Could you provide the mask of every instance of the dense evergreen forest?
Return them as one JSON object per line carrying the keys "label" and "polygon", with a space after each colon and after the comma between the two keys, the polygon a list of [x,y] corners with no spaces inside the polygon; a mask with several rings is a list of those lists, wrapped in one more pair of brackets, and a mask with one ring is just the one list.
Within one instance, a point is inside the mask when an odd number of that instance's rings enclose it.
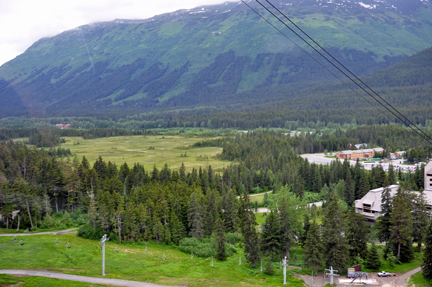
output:
{"label": "dense evergreen forest", "polygon": [[[221,260],[237,252],[240,241],[249,263],[254,266],[264,257],[274,260],[289,254],[291,248],[299,243],[305,252],[304,265],[317,269],[329,265],[342,270],[352,263],[365,259],[370,269],[378,269],[381,263],[376,261],[375,246],[368,252],[366,246],[368,240],[376,238],[386,242],[385,259],[390,262],[407,262],[413,259],[412,239],[420,244],[427,241],[426,230],[429,224],[423,192],[418,195],[406,191],[423,187],[423,171],[403,175],[390,169],[388,174],[378,167],[368,172],[358,164],[352,168],[347,162],[336,161],[327,167],[311,164],[297,155],[286,134],[264,131],[257,131],[229,138],[199,143],[223,145],[222,158],[232,160],[233,164],[220,171],[214,171],[211,167],[187,172],[184,166],[175,171],[166,166],[161,169],[146,170],[139,164],[117,166],[100,158],[93,164],[84,159],[58,158],[45,151],[9,141],[0,142],[0,207],[2,218],[0,225],[6,228],[69,226],[76,224],[84,224],[77,235],[97,240],[106,232],[113,241],[143,242],[154,240],[159,243],[179,245],[181,250],[205,257],[215,256]],[[350,207],[356,199],[361,198],[370,188],[385,187],[396,182],[398,176],[402,187],[395,198],[383,197],[384,215],[372,232],[363,217]],[[274,189],[264,202],[270,210],[261,228],[257,230],[254,209],[247,196],[257,185],[262,189]],[[324,209],[306,208],[305,202],[325,199]],[[317,222],[317,216],[322,216],[321,228]],[[401,230],[401,223],[410,228]],[[14,216],[15,209],[21,211]]]}

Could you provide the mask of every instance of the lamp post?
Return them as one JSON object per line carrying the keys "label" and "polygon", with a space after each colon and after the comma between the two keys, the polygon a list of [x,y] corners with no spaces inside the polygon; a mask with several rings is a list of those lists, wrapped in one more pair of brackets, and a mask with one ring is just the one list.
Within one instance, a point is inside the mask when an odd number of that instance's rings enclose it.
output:
{"label": "lamp post", "polygon": [[109,237],[108,239],[106,233],[102,238],[100,242],[101,243],[102,253],[102,275],[105,276],[105,242],[109,240]]}

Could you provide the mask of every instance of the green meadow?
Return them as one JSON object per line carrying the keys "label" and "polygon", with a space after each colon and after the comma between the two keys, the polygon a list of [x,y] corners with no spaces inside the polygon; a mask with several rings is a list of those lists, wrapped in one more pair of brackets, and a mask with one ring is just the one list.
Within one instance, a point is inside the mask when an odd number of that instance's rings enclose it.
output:
{"label": "green meadow", "polygon": [[192,170],[192,168],[206,167],[210,164],[214,170],[229,164],[229,161],[222,161],[215,158],[216,155],[222,152],[222,148],[213,147],[189,148],[190,145],[208,138],[200,137],[189,137],[165,135],[166,136],[144,136],[127,136],[103,138],[91,139],[83,139],[80,137],[65,137],[66,143],[61,144],[62,148],[70,149],[72,153],[80,159],[84,156],[93,164],[100,155],[106,162],[110,161],[120,165],[126,162],[130,167],[135,163],[139,163],[147,169],[152,169],[155,164],[157,168],[163,167],[165,163],[172,168],[179,168],[183,162],[187,170]]}
{"label": "green meadow", "polygon": [[[214,260],[214,266],[211,266],[211,258],[201,258],[195,256],[192,260],[190,255],[182,252],[175,246],[153,243],[135,243],[117,244],[119,251],[116,255],[115,251],[116,244],[112,242],[107,242],[106,253],[106,278],[124,279],[171,285],[208,286],[282,286],[282,271],[275,262],[276,275],[272,276],[265,275],[259,268],[255,269],[251,268],[246,264],[244,256],[240,253],[233,256],[222,262]],[[25,244],[20,247],[17,242],[12,242],[12,237],[0,237],[0,269],[20,269],[43,270],[72,274],[96,277],[101,277],[101,264],[102,254],[99,242],[78,237],[74,234],[66,234],[64,235],[47,235],[27,237],[23,238]],[[295,278],[289,269],[287,279],[289,286],[303,286],[302,280]],[[70,249],[65,248],[67,241],[72,245]],[[239,265],[239,256],[242,256],[243,264]],[[54,244],[57,237],[59,237],[60,244]],[[144,253],[147,245],[148,252]],[[162,260],[165,253],[166,260]]]}

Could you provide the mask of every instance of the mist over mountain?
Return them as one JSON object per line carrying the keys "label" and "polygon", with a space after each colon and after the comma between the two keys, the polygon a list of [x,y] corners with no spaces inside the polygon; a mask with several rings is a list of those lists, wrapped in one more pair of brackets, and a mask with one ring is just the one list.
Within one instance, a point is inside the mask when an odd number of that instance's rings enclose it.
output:
{"label": "mist over mountain", "polygon": [[[315,96],[327,86],[329,91],[338,90],[335,78],[242,3],[229,2],[219,5],[178,11],[143,20],[122,20],[86,25],[34,43],[26,52],[0,67],[0,117],[21,116],[78,116],[112,114],[128,114],[146,111],[200,107],[212,107],[218,110],[241,111],[248,107],[255,109],[286,109],[287,101],[303,96],[302,109],[321,101]],[[366,1],[332,0],[314,0],[292,1],[284,0],[273,3],[279,8],[351,70],[360,76],[369,74],[401,62],[408,57],[432,46],[432,3],[428,0],[370,0]],[[394,86],[417,86],[421,83],[401,81],[392,77],[402,66],[370,78],[377,87]],[[273,18],[272,23],[282,30],[305,50],[312,51]],[[253,0],[250,4],[268,19],[269,14]],[[398,99],[401,104],[410,99]]]}

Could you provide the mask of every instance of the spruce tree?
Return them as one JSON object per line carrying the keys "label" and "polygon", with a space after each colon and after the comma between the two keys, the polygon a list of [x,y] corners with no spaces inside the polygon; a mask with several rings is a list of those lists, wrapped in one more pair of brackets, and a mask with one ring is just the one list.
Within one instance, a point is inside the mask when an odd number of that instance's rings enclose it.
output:
{"label": "spruce tree", "polygon": [[394,207],[391,214],[390,219],[390,239],[392,243],[396,245],[397,257],[401,260],[400,256],[401,254],[401,245],[411,245],[412,229],[412,218],[411,213],[406,200],[403,193],[399,193],[394,199]]}
{"label": "spruce tree", "polygon": [[350,247],[350,258],[355,258],[358,254],[362,259],[366,258],[367,254],[367,244],[369,231],[369,227],[366,222],[366,217],[359,213],[355,212],[355,208],[351,208],[348,214],[347,223],[348,227],[347,231],[347,235],[348,243]]}
{"label": "spruce tree", "polygon": [[256,267],[256,263],[259,259],[260,252],[259,247],[259,241],[257,232],[256,227],[257,223],[256,222],[255,215],[250,207],[250,203],[248,195],[245,190],[242,198],[241,205],[242,214],[241,227],[243,237],[245,246],[244,251],[248,262],[254,267]]}
{"label": "spruce tree", "polygon": [[262,226],[260,238],[260,244],[262,253],[267,256],[273,261],[280,256],[282,251],[281,240],[281,231],[279,221],[275,212],[271,211],[266,218],[265,222]]}
{"label": "spruce tree", "polygon": [[388,176],[388,180],[390,185],[396,184],[396,175],[394,171],[394,168],[392,164],[389,165]]}
{"label": "spruce tree", "polygon": [[231,233],[237,232],[238,228],[239,218],[238,211],[237,200],[234,194],[233,190],[230,189],[224,193],[223,200],[223,205],[224,213],[223,213],[225,228],[226,232]]}
{"label": "spruce tree", "polygon": [[200,239],[204,234],[204,221],[202,208],[200,203],[198,194],[195,191],[191,196],[189,201],[189,205],[188,214],[189,219],[190,235],[195,238]]}
{"label": "spruce tree", "polygon": [[366,172],[362,170],[360,173],[359,185],[357,191],[357,193],[355,197],[356,199],[360,199],[362,198],[369,192],[370,188],[369,181]]}
{"label": "spruce tree", "polygon": [[413,219],[413,238],[415,242],[417,242],[419,248],[419,252],[422,253],[422,243],[426,235],[427,230],[429,222],[427,211],[427,200],[426,202],[424,191],[421,191],[420,194],[414,197],[414,209],[412,213]]}
{"label": "spruce tree", "polygon": [[207,201],[205,217],[205,236],[210,237],[213,232],[215,228],[216,222],[219,216],[218,206],[216,196],[217,198],[215,191],[210,189],[207,193]]}
{"label": "spruce tree", "polygon": [[353,203],[355,198],[354,191],[355,190],[354,183],[351,176],[351,173],[348,169],[348,173],[347,171],[345,181],[344,198],[346,203],[350,206],[352,206]]}
{"label": "spruce tree", "polygon": [[374,241],[373,243],[372,241],[372,245],[368,253],[366,267],[370,269],[377,270],[381,265],[381,263],[377,248]]}
{"label": "spruce tree", "polygon": [[307,238],[307,235],[310,228],[310,219],[308,214],[306,212],[304,215],[303,226],[303,230],[302,234],[300,238],[300,242],[303,246],[304,245]]}
{"label": "spruce tree", "polygon": [[425,238],[425,246],[423,259],[423,263],[421,267],[423,273],[423,277],[428,281],[432,281],[432,223],[430,223],[428,228],[426,237]]}
{"label": "spruce tree", "polygon": [[324,251],[326,259],[325,262],[327,267],[333,266],[334,269],[343,270],[347,267],[349,259],[349,248],[345,234],[346,234],[346,225],[342,210],[338,202],[338,198],[335,192],[331,192],[329,198],[326,209],[324,211],[322,222],[323,222],[322,229]]}
{"label": "spruce tree", "polygon": [[275,272],[273,266],[273,262],[271,258],[267,258],[265,267],[264,272],[266,275],[270,275],[270,276],[274,275]]}
{"label": "spruce tree", "polygon": [[320,268],[323,263],[323,255],[322,253],[323,247],[319,230],[319,226],[316,223],[315,218],[313,222],[310,226],[304,245],[304,263],[306,267],[314,268],[316,274],[319,266]]}
{"label": "spruce tree", "polygon": [[390,216],[393,209],[393,204],[389,187],[387,187],[389,186],[385,187],[382,193],[382,202],[381,206],[382,212],[381,211],[382,216],[377,220],[376,228],[378,232],[378,239],[382,242],[388,242],[390,238]]}
{"label": "spruce tree", "polygon": [[178,245],[180,240],[182,239],[184,230],[183,224],[180,221],[173,210],[172,209],[170,216],[171,237],[172,242],[176,245]]}
{"label": "spruce tree", "polygon": [[225,246],[226,242],[225,229],[224,224],[221,218],[217,218],[219,219],[216,222],[216,231],[215,229],[216,245],[217,253],[216,258],[221,261],[225,261],[227,258],[226,248]]}

